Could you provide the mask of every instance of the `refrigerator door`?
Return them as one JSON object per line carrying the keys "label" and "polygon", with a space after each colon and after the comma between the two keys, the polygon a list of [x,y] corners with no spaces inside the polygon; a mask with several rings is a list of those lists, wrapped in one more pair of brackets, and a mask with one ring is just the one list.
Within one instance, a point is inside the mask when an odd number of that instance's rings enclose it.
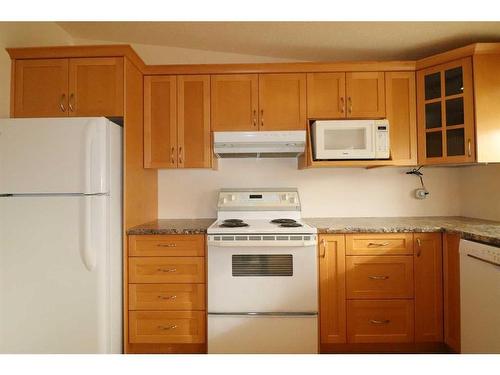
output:
{"label": "refrigerator door", "polygon": [[74,193],[83,193],[87,194],[104,193],[109,191],[108,173],[109,149],[109,127],[110,121],[105,118],[61,118],[57,119],[49,118],[43,119],[0,119],[0,194]]}
{"label": "refrigerator door", "polygon": [[109,254],[109,196],[49,196],[35,197],[25,196],[21,197],[0,197],[0,353],[121,353],[121,323],[121,314],[111,315],[117,309],[111,305],[111,301],[116,301],[111,288],[110,264],[121,255],[119,251]]}

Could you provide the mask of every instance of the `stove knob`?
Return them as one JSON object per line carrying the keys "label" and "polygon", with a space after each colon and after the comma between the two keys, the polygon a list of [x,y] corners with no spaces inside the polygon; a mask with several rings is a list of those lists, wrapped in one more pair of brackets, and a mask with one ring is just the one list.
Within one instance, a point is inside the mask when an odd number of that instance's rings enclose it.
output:
{"label": "stove knob", "polygon": [[236,196],[234,194],[230,194],[232,195],[229,195],[229,200],[231,201],[235,201],[236,200]]}
{"label": "stove knob", "polygon": [[289,199],[289,203],[294,204],[296,203],[295,197],[290,197]]}

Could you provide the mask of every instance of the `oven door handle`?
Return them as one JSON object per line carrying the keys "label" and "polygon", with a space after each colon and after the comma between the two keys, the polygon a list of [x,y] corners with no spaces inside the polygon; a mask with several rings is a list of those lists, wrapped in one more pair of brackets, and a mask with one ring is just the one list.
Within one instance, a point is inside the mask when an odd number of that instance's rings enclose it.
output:
{"label": "oven door handle", "polygon": [[263,240],[255,241],[250,240],[232,241],[229,240],[225,241],[209,241],[208,245],[212,247],[300,247],[317,246],[317,240],[305,241],[296,240],[298,241],[289,240],[283,241],[278,240],[268,241],[261,241]]}
{"label": "oven door handle", "polygon": [[296,317],[305,316],[317,316],[319,312],[312,312],[308,311],[306,312],[208,312],[208,316],[298,316]]}

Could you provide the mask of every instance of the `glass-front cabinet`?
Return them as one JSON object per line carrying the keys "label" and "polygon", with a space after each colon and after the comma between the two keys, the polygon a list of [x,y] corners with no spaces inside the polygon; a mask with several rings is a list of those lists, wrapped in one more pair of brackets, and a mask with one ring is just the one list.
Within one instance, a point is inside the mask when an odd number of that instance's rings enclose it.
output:
{"label": "glass-front cabinet", "polygon": [[473,104],[473,90],[471,57],[417,71],[418,132],[418,163],[423,165],[449,163],[466,163],[475,161],[474,115]]}

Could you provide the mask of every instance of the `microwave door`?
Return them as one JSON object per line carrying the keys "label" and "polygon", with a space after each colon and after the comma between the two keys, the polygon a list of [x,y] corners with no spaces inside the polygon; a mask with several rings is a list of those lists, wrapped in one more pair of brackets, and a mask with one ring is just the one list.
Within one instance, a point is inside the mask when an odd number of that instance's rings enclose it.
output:
{"label": "microwave door", "polygon": [[375,156],[375,152],[373,132],[373,126],[369,123],[363,124],[359,122],[355,124],[344,123],[340,126],[332,125],[326,125],[317,129],[317,140],[316,159],[373,159]]}

